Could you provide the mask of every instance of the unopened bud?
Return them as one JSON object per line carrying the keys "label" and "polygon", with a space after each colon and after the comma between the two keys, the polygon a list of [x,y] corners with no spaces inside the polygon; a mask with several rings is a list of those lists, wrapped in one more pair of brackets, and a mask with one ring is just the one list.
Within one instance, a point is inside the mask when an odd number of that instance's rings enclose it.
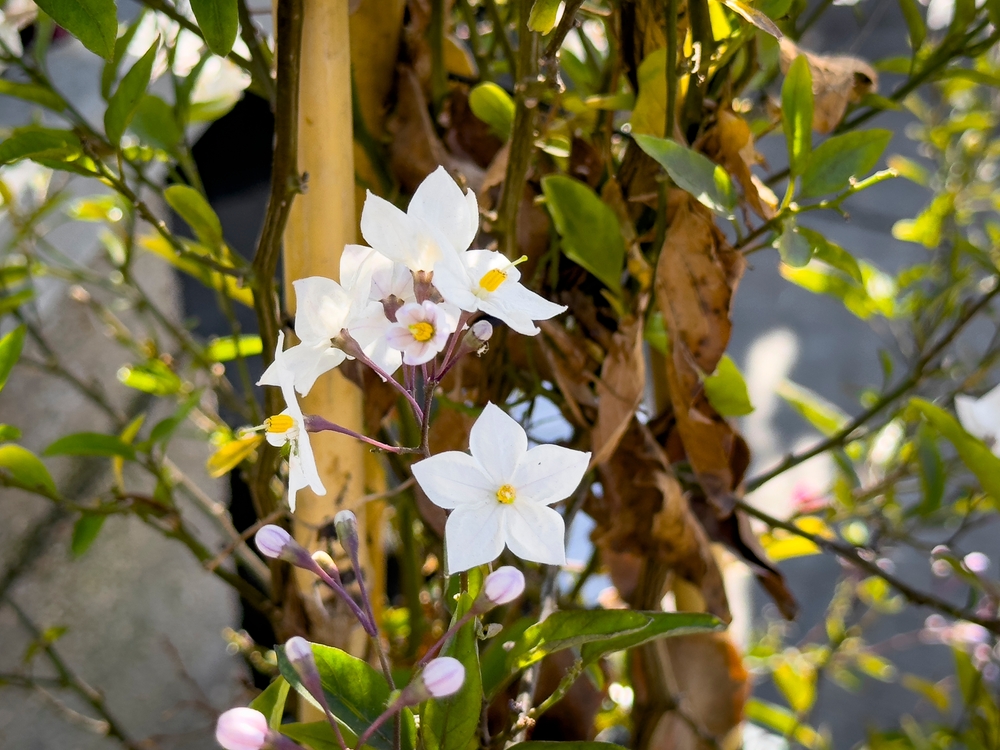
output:
{"label": "unopened bud", "polygon": [[217,722],[216,733],[216,741],[227,750],[261,750],[268,742],[270,731],[266,717],[260,712],[247,707],[236,707],[221,714]]}
{"label": "unopened bud", "polygon": [[324,550],[318,550],[312,553],[312,558],[324,571],[330,575],[339,575],[339,571],[333,558]]}
{"label": "unopened bud", "polygon": [[440,657],[430,661],[418,676],[416,681],[420,682],[427,693],[430,697],[441,698],[449,696],[455,693],[461,688],[465,678],[465,669],[459,661],[451,657]]}
{"label": "unopened bud", "polygon": [[348,553],[353,561],[357,557],[360,545],[358,530],[358,523],[356,515],[351,510],[342,510],[335,515],[334,522],[336,531],[339,542]]}
{"label": "unopened bud", "polygon": [[276,525],[268,524],[259,529],[255,536],[255,543],[259,551],[268,558],[281,559],[287,548],[295,543],[288,531]]}
{"label": "unopened bud", "polygon": [[509,603],[521,595],[525,587],[525,581],[523,573],[518,569],[512,566],[502,566],[488,576],[483,585],[481,596],[489,600],[492,604],[497,606]]}
{"label": "unopened bud", "polygon": [[470,351],[478,353],[483,351],[493,334],[493,326],[488,320],[479,320],[474,323],[466,333],[461,344]]}
{"label": "unopened bud", "polygon": [[312,663],[314,658],[311,644],[306,639],[296,636],[289,639],[285,644],[285,654],[293,663],[307,661]]}

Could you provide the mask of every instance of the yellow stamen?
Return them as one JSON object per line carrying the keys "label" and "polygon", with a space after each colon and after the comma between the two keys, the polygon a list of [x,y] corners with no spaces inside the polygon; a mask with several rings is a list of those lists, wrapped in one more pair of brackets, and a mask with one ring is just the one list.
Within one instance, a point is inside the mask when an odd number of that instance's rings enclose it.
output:
{"label": "yellow stamen", "polygon": [[523,255],[518,259],[511,262],[502,269],[492,269],[482,276],[479,282],[479,286],[484,290],[488,292],[494,292],[508,277],[507,270],[527,260],[527,256]]}
{"label": "yellow stamen", "polygon": [[513,487],[505,484],[496,491],[496,496],[499,503],[506,504],[510,504],[514,502],[516,498],[516,493]]}
{"label": "yellow stamen", "polygon": [[280,414],[269,418],[264,421],[265,430],[270,433],[284,433],[293,428],[295,423],[292,417],[288,415]]}
{"label": "yellow stamen", "polygon": [[425,321],[420,321],[408,327],[416,341],[421,343],[426,342],[432,339],[435,333],[434,325]]}

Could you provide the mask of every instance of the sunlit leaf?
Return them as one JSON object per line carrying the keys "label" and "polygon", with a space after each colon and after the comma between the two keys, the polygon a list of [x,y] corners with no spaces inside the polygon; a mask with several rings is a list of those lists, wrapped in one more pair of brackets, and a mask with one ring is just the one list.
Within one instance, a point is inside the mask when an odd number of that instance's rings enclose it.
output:
{"label": "sunlit leaf", "polygon": [[549,33],[556,25],[561,0],[534,0],[529,14],[528,25],[529,29],[544,35]]}
{"label": "sunlit leaf", "polygon": [[856,179],[865,175],[875,167],[892,137],[891,130],[868,130],[847,133],[831,137],[818,146],[809,157],[801,174],[800,187],[796,197],[802,199],[822,196],[836,192],[847,186],[852,178]]}
{"label": "sunlit leaf", "polygon": [[117,373],[118,380],[125,385],[134,389],[160,396],[171,395],[178,392],[181,388],[183,383],[179,376],[170,369],[164,362],[154,359],[140,365],[127,365],[120,368]]}
{"label": "sunlit leaf", "polygon": [[496,84],[491,82],[486,82],[477,85],[469,92],[469,105],[474,115],[480,120],[488,125],[493,134],[504,141],[509,139],[513,124],[515,109],[514,101],[506,91]]}
{"label": "sunlit leaf", "polygon": [[15,82],[0,78],[0,96],[9,96],[41,105],[56,112],[61,112],[66,106],[65,101],[56,93],[48,88],[35,84]]}
{"label": "sunlit leaf", "polygon": [[759,10],[746,3],[741,0],[718,0],[725,6],[739,15],[745,20],[774,37],[781,38],[782,34],[772,20]]}
{"label": "sunlit leaf", "polygon": [[778,394],[823,435],[829,437],[840,432],[849,421],[850,417],[838,407],[807,388],[786,380],[780,383],[776,389]]}
{"label": "sunlit leaf", "polygon": [[26,325],[21,325],[0,338],[0,391],[2,391],[14,366],[20,358],[27,331]]}
{"label": "sunlit leaf", "polygon": [[805,55],[799,55],[791,64],[782,87],[782,121],[787,145],[791,175],[795,177],[801,173],[811,152],[812,126],[814,105],[811,70]]}
{"label": "sunlit leaf", "polygon": [[136,453],[134,448],[118,436],[92,432],[81,432],[63,436],[52,443],[43,452],[43,456],[57,456],[62,455],[108,457],[117,456],[127,460],[136,460]]}
{"label": "sunlit leaf", "polygon": [[191,8],[204,35],[205,40],[212,52],[221,56],[227,56],[232,49],[238,30],[238,0],[191,0]]}
{"label": "sunlit leaf", "polygon": [[57,496],[58,492],[49,472],[41,460],[30,451],[18,445],[8,444],[0,446],[0,472],[7,475],[18,485],[26,489],[53,497]]}
{"label": "sunlit leaf", "polygon": [[934,430],[950,441],[964,464],[978,479],[984,491],[996,499],[1000,499],[1000,458],[996,457],[983,442],[966,432],[953,416],[939,407],[923,399],[913,398],[910,403],[920,411]]}
{"label": "sunlit leaf", "polygon": [[740,417],[751,413],[754,409],[750,400],[746,384],[742,374],[736,364],[728,355],[724,355],[718,364],[714,373],[704,378],[703,383],[705,394],[713,408],[721,415],[727,417]]}
{"label": "sunlit leaf", "polygon": [[229,442],[220,447],[207,461],[206,467],[210,476],[217,478],[226,474],[251,456],[264,439],[263,434],[253,433]]}
{"label": "sunlit leaf", "polygon": [[716,164],[707,157],[672,140],[642,134],[634,136],[637,144],[650,156],[666,169],[672,180],[681,188],[688,192],[704,205],[723,216],[731,216],[736,204],[736,197],[731,180],[723,167]]}
{"label": "sunlit leaf", "polygon": [[116,5],[114,0],[36,0],[36,4],[60,26],[79,39],[83,46],[106,60],[112,59],[118,30]]}
{"label": "sunlit leaf", "polygon": [[153,65],[159,45],[158,37],[146,52],[122,78],[115,92],[109,100],[104,116],[105,132],[112,145],[117,145],[133,117],[140,101],[144,95],[149,84]]}
{"label": "sunlit leaf", "polygon": [[165,200],[192,229],[201,243],[213,250],[221,251],[223,242],[223,235],[221,222],[215,212],[201,193],[193,188],[186,185],[171,185],[163,190]]}
{"label": "sunlit leaf", "polygon": [[269,726],[273,729],[277,729],[281,726],[286,700],[291,686],[283,677],[279,676],[273,680],[271,684],[250,703],[249,707],[262,713],[267,717]]}

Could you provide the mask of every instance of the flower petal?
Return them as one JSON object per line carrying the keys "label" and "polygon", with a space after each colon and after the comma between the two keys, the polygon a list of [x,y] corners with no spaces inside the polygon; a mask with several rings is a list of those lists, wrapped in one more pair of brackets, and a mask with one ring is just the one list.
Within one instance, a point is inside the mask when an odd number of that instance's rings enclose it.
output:
{"label": "flower petal", "polygon": [[963,428],[970,434],[981,439],[985,437],[984,425],[979,421],[979,412],[977,399],[963,394],[956,394],[954,401],[956,413]]}
{"label": "flower petal", "polygon": [[511,552],[522,559],[552,565],[564,565],[566,561],[565,554],[565,526],[562,516],[554,509],[518,499],[511,505],[504,507],[504,515],[506,543]]}
{"label": "flower petal", "polygon": [[[377,267],[390,267],[393,263],[372,248],[355,244],[346,244],[340,258],[340,272],[339,281],[344,290],[353,290],[360,285],[370,284],[371,277]],[[364,290],[367,298],[368,290]]]}
{"label": "flower petal", "polygon": [[312,344],[301,343],[285,351],[283,359],[283,367],[292,372],[294,377],[295,388],[301,395],[307,395],[319,377],[326,372],[335,368],[346,359],[346,355],[341,350],[330,347],[328,343],[322,341]]}
{"label": "flower petal", "polygon": [[316,495],[323,496],[327,493],[319,475],[308,432],[301,427],[297,441],[299,468],[302,474],[302,478],[306,485],[310,487]]}
{"label": "flower petal", "polygon": [[368,191],[362,213],[361,222],[361,233],[370,246],[389,259],[407,265],[419,254],[416,242],[416,231],[413,220],[391,203]]}
{"label": "flower petal", "polygon": [[312,343],[323,340],[328,340],[339,333],[344,328],[351,308],[352,298],[335,280],[317,276],[297,280],[293,282],[296,299],[296,308],[295,331],[300,340]]}
{"label": "flower petal", "polygon": [[513,474],[511,482],[519,498],[523,497],[537,503],[548,505],[567,497],[575,491],[587,470],[591,454],[555,445],[537,445],[523,456]]}
{"label": "flower petal", "polygon": [[494,490],[505,484],[509,483],[515,469],[527,450],[527,437],[523,428],[499,407],[489,402],[472,427],[470,434],[470,448],[472,455],[494,481]]}
{"label": "flower petal", "polygon": [[465,269],[459,262],[437,262],[434,267],[433,284],[447,302],[465,311],[472,312],[477,311],[479,301],[472,289],[472,283]]}
{"label": "flower petal", "polygon": [[502,320],[515,330],[525,335],[536,335],[539,331],[530,321],[547,320],[563,312],[568,308],[549,301],[518,283],[508,281],[500,286],[497,290],[480,303],[480,309]]}
{"label": "flower petal", "polygon": [[[407,215],[420,219],[446,238],[456,251],[460,252],[468,249],[476,235],[479,227],[478,206],[472,190],[465,194],[443,167],[439,166],[436,170],[426,177],[415,192],[409,204]],[[466,197],[472,194],[472,202]]]}
{"label": "flower petal", "polygon": [[489,502],[496,504],[495,494],[497,487],[483,471],[478,462],[470,455],[456,451],[449,451],[429,457],[413,464],[411,468],[414,477],[424,492],[432,502],[442,508],[449,509]]}
{"label": "flower petal", "polygon": [[495,560],[503,551],[505,536],[503,506],[494,499],[480,504],[459,507],[450,514],[445,527],[446,549],[446,567],[449,575],[466,570]]}

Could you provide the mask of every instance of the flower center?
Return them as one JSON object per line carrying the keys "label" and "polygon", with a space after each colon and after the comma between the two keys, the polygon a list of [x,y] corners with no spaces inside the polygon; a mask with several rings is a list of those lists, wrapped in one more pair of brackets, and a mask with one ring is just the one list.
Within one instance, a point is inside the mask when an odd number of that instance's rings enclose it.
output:
{"label": "flower center", "polygon": [[278,434],[285,433],[292,429],[296,425],[293,419],[290,415],[279,414],[264,420],[264,424],[265,430],[270,433],[274,433]]}
{"label": "flower center", "polygon": [[508,277],[507,270],[527,260],[527,255],[522,255],[518,260],[509,263],[502,269],[492,269],[482,276],[479,282],[480,288],[487,292],[494,292]]}
{"label": "flower center", "polygon": [[505,484],[496,491],[496,499],[502,504],[512,504],[516,498],[516,490],[510,485]]}
{"label": "flower center", "polygon": [[434,325],[425,321],[421,321],[411,325],[408,328],[416,341],[421,343],[426,342],[432,339],[435,333]]}

